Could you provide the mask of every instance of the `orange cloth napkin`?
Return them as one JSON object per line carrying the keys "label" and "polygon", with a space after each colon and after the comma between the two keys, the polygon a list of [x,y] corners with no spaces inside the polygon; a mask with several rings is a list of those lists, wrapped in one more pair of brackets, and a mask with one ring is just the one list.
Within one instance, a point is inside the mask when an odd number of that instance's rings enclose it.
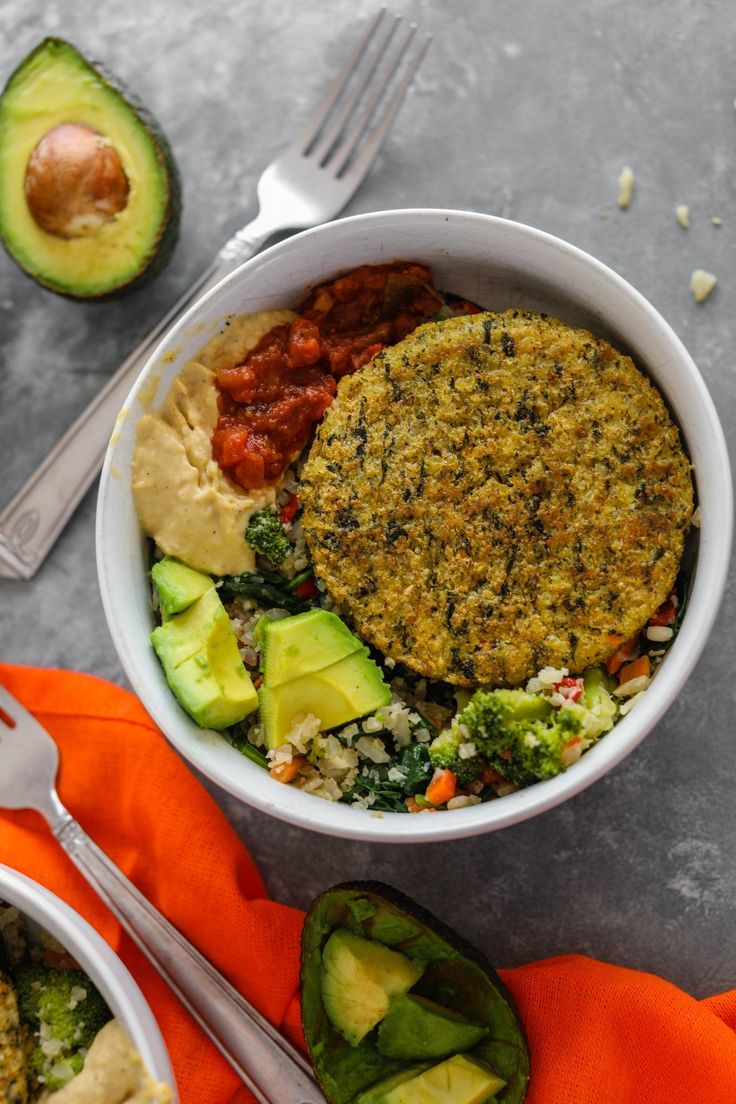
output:
{"label": "orange cloth napkin", "polygon": [[[61,752],[60,797],[89,833],[141,890],[270,1020],[301,1045],[297,993],[301,912],[270,901],[257,869],[217,805],[169,747],[132,694],[88,675],[0,665],[0,682],[36,715],[57,741]],[[736,1100],[736,990],[700,1002],[658,977],[570,954],[501,972],[516,1001],[526,1027],[532,1059],[532,1080],[526,1104],[733,1104]],[[0,860],[41,882],[84,915],[126,962],[153,1008],[172,1057],[182,1104],[242,1104],[253,1099],[64,855],[36,813],[3,811],[0,815]]]}

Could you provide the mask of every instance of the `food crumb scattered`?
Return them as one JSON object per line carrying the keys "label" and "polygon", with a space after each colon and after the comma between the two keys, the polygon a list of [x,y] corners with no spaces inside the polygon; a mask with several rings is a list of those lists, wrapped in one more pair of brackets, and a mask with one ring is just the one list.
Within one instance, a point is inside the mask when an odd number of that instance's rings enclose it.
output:
{"label": "food crumb scattered", "polygon": [[698,505],[693,513],[691,520],[691,525],[697,528],[699,528],[701,524],[701,507]]}
{"label": "food crumb scattered", "polygon": [[695,301],[699,303],[704,302],[710,295],[714,289],[717,283],[717,276],[702,269],[697,269],[692,272],[690,283],[690,289]]}
{"label": "food crumb scattered", "polygon": [[629,166],[624,166],[618,180],[619,193],[617,201],[620,208],[625,209],[629,207],[633,195],[634,181],[635,179],[633,171]]}
{"label": "food crumb scattered", "polygon": [[678,224],[683,228],[688,229],[690,225],[689,218],[689,209],[688,205],[683,204],[676,207],[676,216]]}
{"label": "food crumb scattered", "polygon": [[711,218],[711,223],[715,226],[720,226],[724,223],[722,223],[722,219],[719,217],[715,216]]}

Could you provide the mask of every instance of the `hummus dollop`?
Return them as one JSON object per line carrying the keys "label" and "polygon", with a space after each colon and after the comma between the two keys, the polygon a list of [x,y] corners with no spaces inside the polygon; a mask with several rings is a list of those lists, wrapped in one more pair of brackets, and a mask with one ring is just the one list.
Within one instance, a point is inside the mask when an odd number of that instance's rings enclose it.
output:
{"label": "hummus dollop", "polygon": [[160,550],[205,573],[220,575],[237,574],[255,569],[255,555],[243,536],[252,512],[275,500],[275,488],[267,487],[257,491],[246,491],[227,477],[212,456],[211,440],[218,418],[218,393],[215,381],[217,369],[237,365],[269,330],[296,317],[292,311],[274,310],[232,318],[224,330],[204,346],[195,359],[188,362],[174,380],[160,412],[146,414],[139,420],[132,466],[132,486],[135,505],[142,528],[154,540]]}
{"label": "hummus dollop", "polygon": [[138,1052],[120,1023],[113,1019],[103,1026],[95,1037],[87,1055],[82,1071],[59,1091],[47,1095],[42,1098],[43,1104],[171,1104],[172,1093],[169,1087],[152,1079],[148,1073]]}

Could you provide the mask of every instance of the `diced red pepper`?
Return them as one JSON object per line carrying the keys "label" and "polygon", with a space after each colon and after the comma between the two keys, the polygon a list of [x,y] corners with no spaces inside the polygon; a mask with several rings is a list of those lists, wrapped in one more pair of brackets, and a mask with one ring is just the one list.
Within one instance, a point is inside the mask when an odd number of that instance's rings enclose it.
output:
{"label": "diced red pepper", "polygon": [[305,600],[316,597],[318,593],[318,589],[314,579],[307,579],[296,588],[295,593],[300,599]]}
{"label": "diced red pepper", "polygon": [[651,627],[670,627],[675,623],[677,616],[678,599],[676,593],[672,592],[651,618],[648,623]]}
{"label": "diced red pepper", "polygon": [[300,504],[297,495],[292,494],[279,512],[279,518],[283,526],[284,525],[291,523],[299,510]]}
{"label": "diced red pepper", "polygon": [[451,307],[453,311],[459,314],[470,314],[481,313],[483,309],[479,306],[468,300],[459,300],[452,303]]}
{"label": "diced red pepper", "polygon": [[564,698],[573,702],[577,702],[583,693],[584,687],[584,683],[582,678],[565,677],[554,685],[554,690]]}

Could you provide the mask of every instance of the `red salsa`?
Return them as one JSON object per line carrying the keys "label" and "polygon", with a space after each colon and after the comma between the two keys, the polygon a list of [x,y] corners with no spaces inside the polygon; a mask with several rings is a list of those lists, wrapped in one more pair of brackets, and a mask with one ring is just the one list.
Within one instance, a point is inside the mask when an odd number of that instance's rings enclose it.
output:
{"label": "red salsa", "polygon": [[418,263],[396,261],[390,264],[360,267],[331,282],[317,286],[299,309],[297,319],[270,330],[239,366],[218,370],[219,418],[213,435],[212,454],[225,473],[246,489],[256,489],[276,481],[304,447],[335,396],[338,378],[351,374],[371,360],[384,346],[396,343],[438,312],[443,300],[432,286],[430,271]]}

